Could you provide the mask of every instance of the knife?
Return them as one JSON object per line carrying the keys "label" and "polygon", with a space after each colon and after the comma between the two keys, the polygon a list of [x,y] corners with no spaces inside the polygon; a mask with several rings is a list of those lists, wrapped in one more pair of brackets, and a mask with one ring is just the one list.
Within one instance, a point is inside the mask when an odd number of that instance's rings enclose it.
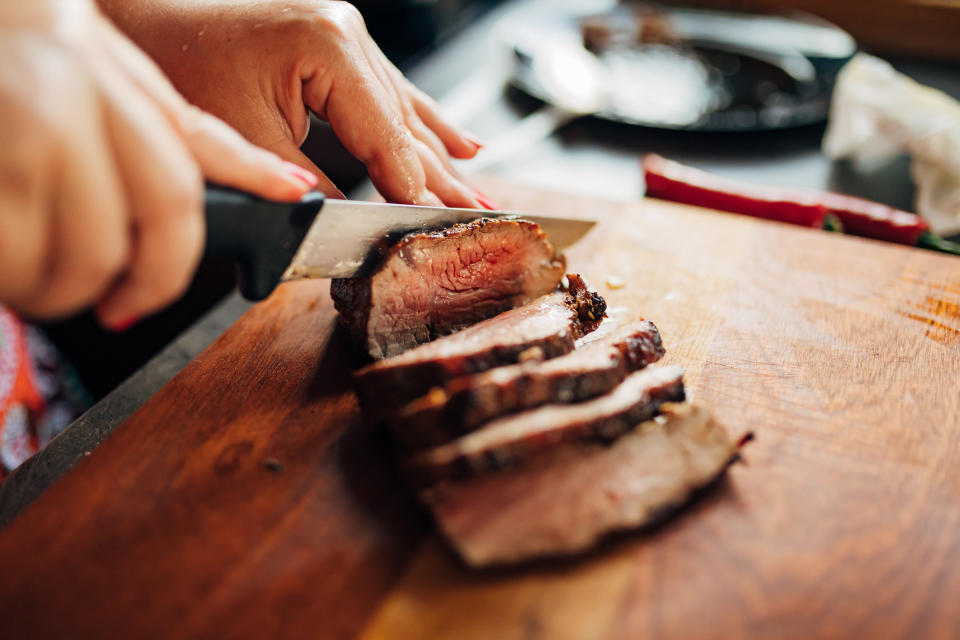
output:
{"label": "knife", "polygon": [[538,223],[556,250],[562,250],[577,241],[593,227],[594,221],[550,217],[496,211],[390,204],[325,198],[321,192],[311,192],[297,202],[288,203],[265,200],[244,192],[208,184],[205,194],[205,215],[207,228],[205,256],[233,259],[237,264],[239,290],[249,300],[265,299],[280,282],[308,278],[342,278],[364,276],[377,264],[379,255],[403,235],[412,231],[433,229],[485,217],[514,217]]}

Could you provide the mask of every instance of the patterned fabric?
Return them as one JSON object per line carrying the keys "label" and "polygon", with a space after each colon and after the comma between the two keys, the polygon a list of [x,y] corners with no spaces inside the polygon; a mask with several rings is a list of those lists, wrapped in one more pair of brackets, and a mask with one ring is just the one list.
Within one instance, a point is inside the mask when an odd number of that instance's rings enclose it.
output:
{"label": "patterned fabric", "polygon": [[0,305],[0,479],[44,446],[73,420],[87,403],[84,392],[70,369],[62,364],[55,348],[39,331],[22,323],[12,312]]}

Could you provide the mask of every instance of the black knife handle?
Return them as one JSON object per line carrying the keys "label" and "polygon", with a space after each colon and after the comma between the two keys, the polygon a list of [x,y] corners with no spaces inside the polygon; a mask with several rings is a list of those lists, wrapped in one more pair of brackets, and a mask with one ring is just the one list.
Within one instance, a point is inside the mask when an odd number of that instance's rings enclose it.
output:
{"label": "black knife handle", "polygon": [[287,203],[265,200],[241,191],[208,184],[205,194],[206,241],[205,256],[232,259],[237,265],[239,290],[247,300],[260,300],[268,296],[277,285],[323,205],[324,195],[318,192],[312,192],[304,196],[299,202]]}

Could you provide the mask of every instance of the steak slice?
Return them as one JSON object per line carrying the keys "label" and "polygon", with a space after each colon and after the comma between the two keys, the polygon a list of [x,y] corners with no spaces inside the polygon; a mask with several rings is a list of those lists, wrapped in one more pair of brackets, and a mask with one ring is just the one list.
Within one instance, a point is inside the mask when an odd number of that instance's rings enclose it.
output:
{"label": "steak slice", "polygon": [[564,273],[565,259],[557,254],[537,224],[525,220],[484,218],[465,224],[459,224],[439,231],[408,234],[388,250],[374,273],[370,277],[332,280],[331,295],[342,320],[348,328],[355,342],[376,359],[395,356],[417,345],[454,332],[474,323],[533,300],[556,289]]}
{"label": "steak slice", "polygon": [[395,357],[371,364],[355,374],[359,394],[366,410],[378,417],[394,411],[436,386],[441,386],[456,377],[479,372],[501,365],[514,364],[532,353],[544,358],[553,358],[570,352],[578,338],[597,328],[605,314],[606,304],[602,297],[589,291],[581,278],[575,274],[568,274],[568,288],[476,324],[457,333],[420,346]]}
{"label": "steak slice", "polygon": [[619,384],[630,373],[660,359],[664,353],[659,332],[653,323],[645,320],[633,325],[623,325],[607,335],[560,357],[542,362],[535,361],[495,368],[479,374],[454,379],[443,388],[436,388],[407,405],[389,422],[395,438],[406,447],[413,449],[437,446],[472,431],[482,424],[503,415],[548,404],[577,402],[606,393]]}
{"label": "steak slice", "polygon": [[689,500],[694,492],[712,482],[738,457],[738,447],[706,409],[684,405],[666,406],[662,417],[644,423],[611,445],[584,442],[563,446],[521,467],[444,484],[426,490],[420,495],[432,512],[446,539],[467,564],[475,567],[518,562],[534,558],[584,552],[609,533],[652,525]]}
{"label": "steak slice", "polygon": [[650,366],[629,376],[617,387],[605,395],[578,404],[551,404],[498,419],[452,442],[412,455],[409,466],[413,480],[426,484],[446,479],[470,476],[481,472],[507,468],[563,442],[595,439],[613,441],[631,429],[639,422],[654,417],[663,403],[681,401],[685,398],[681,368]]}

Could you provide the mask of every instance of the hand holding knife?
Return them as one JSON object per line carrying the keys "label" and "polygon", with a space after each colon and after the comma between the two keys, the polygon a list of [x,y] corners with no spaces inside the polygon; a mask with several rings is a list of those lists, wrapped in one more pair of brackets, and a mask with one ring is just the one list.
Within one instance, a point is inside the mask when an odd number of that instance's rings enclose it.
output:
{"label": "hand holding knife", "polygon": [[327,198],[320,192],[311,192],[295,203],[267,201],[244,192],[208,185],[205,196],[205,213],[207,228],[205,256],[231,258],[237,263],[239,289],[246,298],[256,301],[265,298],[280,282],[306,278],[338,278],[362,276],[376,254],[377,247],[407,232],[437,228],[485,217],[519,216],[539,224],[557,251],[570,246],[590,230],[593,221],[479,210],[365,202]]}

